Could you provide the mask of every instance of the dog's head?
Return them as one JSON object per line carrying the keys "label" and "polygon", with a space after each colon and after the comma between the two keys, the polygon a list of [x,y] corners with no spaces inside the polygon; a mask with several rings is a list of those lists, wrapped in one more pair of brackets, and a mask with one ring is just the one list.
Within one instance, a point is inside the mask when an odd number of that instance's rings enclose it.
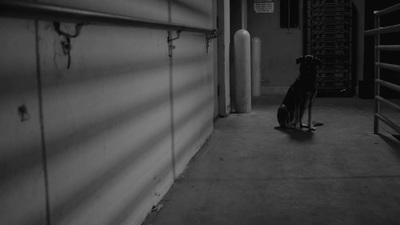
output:
{"label": "dog's head", "polygon": [[295,60],[298,65],[300,62],[300,77],[304,77],[305,76],[309,79],[315,79],[317,66],[322,64],[322,60],[314,56],[310,55],[305,55]]}

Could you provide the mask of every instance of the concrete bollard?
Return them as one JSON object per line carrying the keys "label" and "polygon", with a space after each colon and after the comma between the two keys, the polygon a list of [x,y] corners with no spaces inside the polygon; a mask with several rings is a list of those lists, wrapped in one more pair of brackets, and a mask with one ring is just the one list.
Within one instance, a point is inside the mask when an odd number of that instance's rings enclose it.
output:
{"label": "concrete bollard", "polygon": [[240,29],[235,33],[234,38],[234,52],[235,74],[235,103],[236,113],[247,113],[251,112],[251,61],[250,36],[249,32],[243,29]]}
{"label": "concrete bollard", "polygon": [[253,38],[252,39],[252,47],[251,51],[252,57],[251,59],[252,63],[251,73],[252,77],[252,83],[251,88],[252,92],[252,96],[261,96],[261,42],[259,38],[255,37]]}

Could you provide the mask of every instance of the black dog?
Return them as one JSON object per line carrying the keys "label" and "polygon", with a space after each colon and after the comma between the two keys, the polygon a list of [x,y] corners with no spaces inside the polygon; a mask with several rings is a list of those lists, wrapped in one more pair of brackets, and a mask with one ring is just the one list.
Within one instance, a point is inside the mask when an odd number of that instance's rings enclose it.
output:
{"label": "black dog", "polygon": [[279,124],[283,128],[294,128],[300,130],[303,126],[302,122],[302,118],[306,108],[308,108],[308,124],[303,127],[308,127],[309,130],[315,130],[314,125],[323,125],[321,124],[313,124],[312,119],[312,104],[317,92],[316,85],[316,71],[317,65],[321,65],[322,61],[316,57],[311,55],[306,55],[297,59],[295,63],[300,64],[300,73],[296,81],[292,84],[287,93],[281,105],[278,110],[277,116]]}

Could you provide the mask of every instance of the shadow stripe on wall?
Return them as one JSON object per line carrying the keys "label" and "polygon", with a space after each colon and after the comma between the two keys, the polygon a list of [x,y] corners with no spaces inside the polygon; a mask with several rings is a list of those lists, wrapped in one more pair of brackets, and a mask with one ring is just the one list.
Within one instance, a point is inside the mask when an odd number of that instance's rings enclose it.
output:
{"label": "shadow stripe on wall", "polygon": [[200,16],[204,18],[206,21],[210,16],[210,15],[207,10],[203,9],[200,8],[201,5],[193,5],[196,4],[195,1],[192,1],[191,4],[189,4],[179,0],[170,0],[171,4],[176,6],[184,11],[199,15]]}
{"label": "shadow stripe on wall", "polygon": [[[9,177],[19,176],[18,174],[27,172],[38,165],[42,161],[32,161],[34,154],[29,150],[31,146],[27,145],[22,148],[15,150],[13,155],[3,155],[0,160],[0,165],[7,167],[11,167],[15,168],[14,173],[9,173],[5,170],[0,170],[0,177],[6,181]],[[117,124],[126,121],[126,118],[130,118],[133,114],[139,117],[144,115],[147,111],[153,110],[165,102],[169,102],[169,98],[168,93],[161,93],[158,95],[147,99],[140,104],[136,105],[132,108],[126,108],[130,105],[124,105],[124,107],[120,107],[121,110],[116,115],[111,117],[112,118],[119,118],[113,123]],[[101,117],[92,122],[88,121],[79,128],[80,134],[75,136],[82,136],[82,140],[90,139],[93,134],[89,135],[81,135],[87,133],[92,133],[93,130],[102,131],[106,129],[109,125],[102,123],[105,121],[109,121],[110,118],[107,118]],[[199,76],[200,79],[196,80],[192,84],[177,90],[174,92],[180,95],[194,90],[199,87],[197,84],[201,83],[203,78]],[[191,63],[196,64],[201,56],[199,57],[185,58],[185,60],[180,60],[177,65]],[[48,149],[52,146],[56,146],[59,142],[69,136],[67,135],[51,141],[47,141]],[[79,82],[79,80],[75,80],[73,81],[68,81],[66,86],[73,86],[75,82]],[[104,75],[103,77],[111,80],[116,78],[114,76],[108,76]],[[49,154],[49,158],[54,157],[58,154],[54,155],[54,151],[52,148],[52,153]],[[137,76],[135,75],[125,74],[124,76]],[[105,81],[104,83],[111,84],[112,82]],[[69,126],[69,123],[64,125]],[[150,64],[147,66],[151,68]],[[82,79],[81,82],[85,82]],[[49,102],[44,104],[50,104]]]}
{"label": "shadow stripe on wall", "polygon": [[[114,181],[118,179],[119,174],[122,174],[139,161],[144,161],[151,152],[147,150],[154,148],[159,143],[157,142],[166,138],[170,138],[170,127],[164,127],[158,133],[149,136],[148,140],[144,140],[142,144],[134,149],[127,155],[121,158],[122,159],[110,168],[104,169],[103,173],[95,179],[89,181],[78,190],[72,193],[67,199],[67,200],[52,206],[53,210],[53,221],[56,223],[62,222],[64,218],[69,216],[70,213],[83,210],[84,205],[90,204],[90,202],[96,201],[99,193],[108,191],[114,183]],[[195,117],[201,115],[199,112],[213,105],[210,98],[205,98],[194,108],[189,111],[185,116],[176,121],[175,129],[178,130],[189,121],[197,118]],[[205,128],[201,128],[199,132],[192,136],[191,141],[186,144],[185,148],[190,148],[193,142],[197,140]],[[186,152],[182,149],[176,157],[176,161],[179,162]],[[172,169],[172,164],[166,163],[161,171],[169,171],[166,169]],[[142,192],[148,192],[149,187],[144,187]],[[209,127],[207,123],[203,123],[205,127]],[[149,186],[154,187],[154,183],[150,183]],[[212,117],[210,117],[210,124],[212,124]],[[115,218],[119,218],[122,216],[118,216]],[[109,223],[112,224],[119,224],[117,223]],[[137,195],[136,198],[141,196]]]}
{"label": "shadow stripe on wall", "polygon": [[[127,215],[133,212],[138,205],[145,204],[146,197],[146,193],[148,193],[148,189],[153,187],[153,183],[149,183],[146,187],[142,189],[140,193],[133,198],[128,200],[121,208],[122,210],[117,214],[112,216],[110,220],[106,224],[110,225],[121,224],[126,220]],[[186,145],[183,146],[181,151],[176,155],[176,161],[179,163],[187,152],[183,150],[193,147],[192,143],[208,138],[211,133],[210,127],[207,123],[203,123],[197,130],[191,137],[188,141]],[[168,175],[171,171],[168,170],[170,165],[166,164],[161,166],[157,171],[161,171],[160,177],[164,177]],[[194,119],[192,114],[185,119],[181,120],[180,124],[183,124],[189,120]],[[211,98],[207,101],[208,107],[212,107],[214,105],[210,103]],[[196,146],[196,149],[193,149],[194,152],[198,150],[203,146]],[[157,194],[161,194],[160,198],[169,190],[165,190],[165,193],[154,193]],[[145,211],[149,212],[152,205],[148,204],[149,208]],[[205,104],[198,108],[206,108],[207,104]]]}
{"label": "shadow stripe on wall", "polygon": [[[75,138],[83,134],[83,138],[74,139],[75,141],[81,143],[101,135],[105,131],[109,131],[110,126],[113,128],[117,127],[128,119],[133,114],[145,115],[149,111],[154,111],[161,105],[169,102],[169,96],[161,93],[159,95],[153,96],[145,102],[130,108],[126,105],[119,107],[119,111],[112,116],[105,118],[104,117],[95,121],[90,121],[78,128],[78,132],[82,132],[76,134]],[[55,88],[55,89],[72,87],[76,84],[84,82],[93,83],[98,82],[109,85],[113,83],[106,80],[112,80],[121,75],[116,76],[112,76],[99,69],[97,74],[95,71],[95,76],[82,78],[78,76],[67,77],[58,83],[48,82],[44,89]],[[27,175],[32,168],[40,166],[40,161],[31,161],[32,158],[25,154],[19,155],[15,154],[7,157],[2,157],[2,165],[8,164],[19,168],[13,174],[4,174],[6,180],[8,176],[18,176]],[[199,74],[193,82],[181,87],[174,88],[174,97],[187,96],[194,92],[202,91],[208,85],[212,85],[206,81],[212,81],[212,75]],[[120,71],[124,71],[124,76],[140,76],[144,77],[162,67],[162,69],[166,60],[162,59],[151,63],[142,63],[134,69],[135,74],[125,74],[130,72],[131,67],[119,68]],[[194,66],[199,66],[199,61],[204,62],[206,56],[203,48],[198,52],[202,55],[191,55],[174,61],[174,67],[186,66],[191,67],[190,64]],[[75,148],[66,148],[61,151],[57,151],[57,147],[53,149],[52,147],[56,146],[66,138],[72,138],[67,134],[51,141],[52,146],[46,148],[52,152],[48,155],[50,161],[57,157],[62,157],[58,154],[72,153]],[[155,136],[152,140],[158,140],[162,138],[168,138],[170,129],[168,129]],[[200,113],[202,106],[195,110],[196,112],[192,111],[188,114],[188,118],[192,118]],[[36,215],[31,217],[25,224],[35,224],[34,221],[40,221]],[[102,122],[114,119],[112,125],[108,125]],[[67,208],[61,207],[57,210],[64,212],[68,212]],[[22,148],[13,152],[16,153],[24,152]],[[178,156],[183,155],[187,151],[182,151],[177,154]],[[69,73],[75,73],[80,71],[71,70]],[[82,193],[90,193],[89,187],[88,191],[82,191]],[[211,97],[207,102],[214,102]],[[100,184],[103,178],[98,178]],[[93,68],[84,68],[89,71]],[[30,145],[23,148],[29,149]],[[196,101],[201,101],[201,99],[196,99]],[[143,145],[144,149],[148,145]],[[190,142],[186,145],[190,146]],[[209,65],[202,65],[206,67]]]}
{"label": "shadow stripe on wall", "polygon": [[[56,217],[62,215],[66,216],[73,211],[79,210],[88,199],[93,198],[96,200],[96,193],[100,192],[108,186],[113,184],[112,180],[117,178],[119,173],[128,169],[129,165],[133,164],[138,160],[143,159],[148,152],[146,150],[150,149],[158,143],[153,140],[159,140],[170,137],[170,128],[165,126],[158,134],[152,135],[150,139],[144,141],[142,146],[137,147],[138,151],[132,151],[131,155],[123,157],[121,161],[115,164],[113,168],[105,169],[106,173],[103,173],[101,177],[98,177],[94,180],[88,181],[86,186],[75,192],[68,199],[68,201],[60,203],[57,205],[52,205],[52,217]],[[212,102],[213,98],[206,98],[195,108],[194,108],[187,113],[185,117],[178,120],[175,126],[177,130],[189,121],[195,119],[195,117],[201,115],[199,112],[203,110],[213,106]],[[211,128],[205,123],[203,123],[203,127],[200,127],[187,144],[183,148],[185,149],[191,147],[192,142],[199,140],[199,136]],[[40,224],[40,219],[33,216],[24,224]],[[135,198],[141,198],[145,199],[144,193],[149,190],[147,185]],[[178,161],[180,161],[186,151],[180,151],[176,156]],[[168,174],[168,168],[171,168],[171,164],[167,164],[159,171],[164,171]],[[119,216],[114,216],[115,220],[120,220],[127,214],[121,212]],[[187,91],[196,91],[196,89],[186,87],[179,93],[185,94],[184,89]],[[53,222],[57,223],[63,220],[59,218],[53,218]],[[132,200],[132,203],[127,205],[134,206],[137,200]],[[153,182],[148,185],[154,187]],[[195,83],[193,86],[198,87]],[[118,224],[116,223],[108,223],[111,224]]]}

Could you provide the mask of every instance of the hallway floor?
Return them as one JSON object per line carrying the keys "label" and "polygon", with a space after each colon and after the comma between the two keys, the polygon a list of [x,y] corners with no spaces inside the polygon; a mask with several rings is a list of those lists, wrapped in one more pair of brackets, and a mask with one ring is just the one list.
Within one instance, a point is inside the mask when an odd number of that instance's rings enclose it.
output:
{"label": "hallway floor", "polygon": [[[215,130],[208,141],[192,160],[186,169],[160,203],[159,210],[150,214],[143,224],[162,225],[265,225],[354,224],[367,225],[400,224],[400,141],[390,134],[390,130],[382,127],[380,135],[373,135],[373,100],[364,100],[356,98],[316,98],[314,112],[314,120],[325,123],[313,132],[308,131],[282,130],[277,127],[276,111],[284,96],[269,96],[253,99],[253,111],[248,114],[232,114],[227,118],[219,119],[215,124]],[[399,112],[388,112],[392,116],[399,117]]]}

